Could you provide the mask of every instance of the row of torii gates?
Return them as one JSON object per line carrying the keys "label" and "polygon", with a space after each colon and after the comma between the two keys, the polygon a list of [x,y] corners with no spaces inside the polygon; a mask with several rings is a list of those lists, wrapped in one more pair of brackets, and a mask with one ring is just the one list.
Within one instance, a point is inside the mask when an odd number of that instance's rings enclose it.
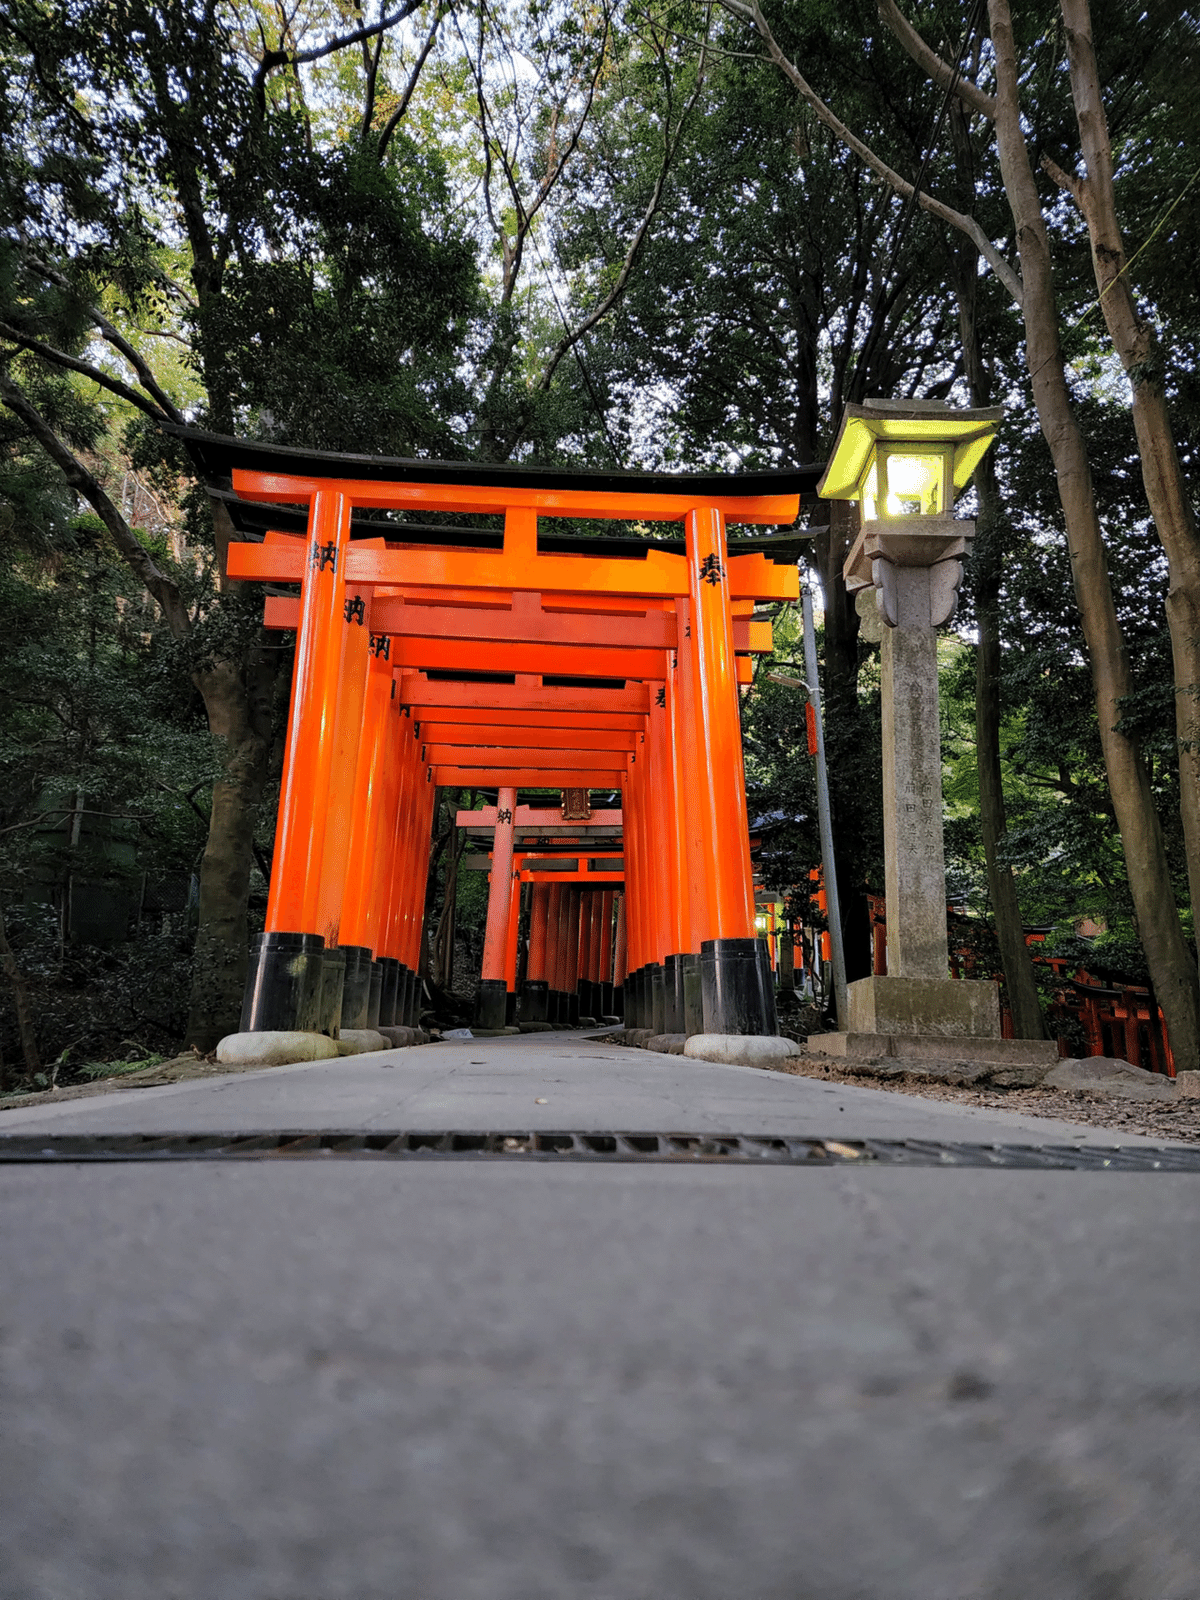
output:
{"label": "row of torii gates", "polygon": [[[820,469],[740,475],[655,475],[402,460],[298,451],[181,428],[176,431],[244,538],[228,546],[227,576],[266,583],[265,625],[296,631],[295,665],[265,929],[252,952],[241,1026],[246,1033],[414,1023],[437,786],[497,789],[497,806],[457,820],[494,834],[477,1025],[499,1029],[510,1015],[519,885],[533,883],[525,1008],[528,1020],[568,1021],[583,1003],[661,1032],[775,1033],[773,987],[756,931],[739,712],[739,684],[750,681],[751,653],[771,650],[771,623],[754,619],[755,605],[798,598],[795,549],[763,535],[729,542],[725,523],[792,525]],[[668,541],[554,531],[562,518],[683,525]],[[518,789],[570,791],[576,810],[517,807]],[[408,521],[413,513],[503,518],[503,525],[473,528]],[[620,794],[619,810],[587,817],[589,790]]]}

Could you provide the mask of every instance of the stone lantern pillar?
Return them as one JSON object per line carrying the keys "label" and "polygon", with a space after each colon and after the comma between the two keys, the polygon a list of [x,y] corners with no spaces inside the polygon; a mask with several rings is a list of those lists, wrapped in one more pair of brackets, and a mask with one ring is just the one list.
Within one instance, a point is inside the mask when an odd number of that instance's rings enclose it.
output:
{"label": "stone lantern pillar", "polygon": [[951,621],[975,524],[952,516],[953,501],[987,448],[1002,414],[999,409],[963,411],[928,402],[898,404],[873,401],[847,407],[834,452],[818,491],[826,497],[861,501],[862,528],[843,567],[849,590],[873,588],[882,623],[882,716],[887,972],[848,985],[850,1035],[915,1035],[1000,1038],[997,984],[949,977],[943,833],[937,630]]}

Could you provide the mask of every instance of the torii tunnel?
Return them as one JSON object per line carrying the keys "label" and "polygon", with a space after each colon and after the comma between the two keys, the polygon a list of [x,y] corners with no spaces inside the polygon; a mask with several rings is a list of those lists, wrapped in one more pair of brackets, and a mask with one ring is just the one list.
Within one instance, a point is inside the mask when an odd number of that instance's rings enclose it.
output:
{"label": "torii tunnel", "polygon": [[[773,990],[756,932],[739,713],[739,684],[750,681],[751,653],[771,649],[771,624],[753,619],[755,605],[798,598],[795,549],[763,535],[727,540],[726,524],[792,525],[820,469],[732,475],[663,475],[393,459],[308,452],[175,428],[244,539],[229,546],[227,576],[290,588],[266,597],[266,626],[296,631],[295,664],[265,928],[252,953],[241,1026],[247,1032],[414,1023],[436,787],[496,789],[492,811],[458,818],[491,829],[492,857],[478,1024],[493,1028],[511,1013],[520,884],[531,883],[527,1001],[532,1013],[569,1021],[582,995],[590,1014],[624,1005],[625,1022],[666,1032],[775,1033]],[[555,531],[559,518],[677,525],[664,540]],[[517,790],[571,790],[584,810],[574,824],[546,798],[532,832],[522,829]],[[606,871],[587,792],[619,795],[606,840],[619,840],[619,871]],[[503,517],[503,526],[475,528],[409,521],[413,513]],[[577,866],[535,859],[552,817]]]}

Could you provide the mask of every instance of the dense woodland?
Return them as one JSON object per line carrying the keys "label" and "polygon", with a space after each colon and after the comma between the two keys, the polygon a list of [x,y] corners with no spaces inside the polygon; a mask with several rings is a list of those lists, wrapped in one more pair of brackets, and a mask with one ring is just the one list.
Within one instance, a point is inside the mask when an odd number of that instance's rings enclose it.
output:
{"label": "dense woodland", "polygon": [[[1007,407],[999,442],[961,507],[979,520],[962,606],[942,653],[948,866],[986,970],[1003,977],[1019,1033],[1043,1031],[1046,996],[1027,957],[1023,925],[1100,974],[1153,985],[1182,1067],[1200,1063],[1200,1002],[1192,905],[1200,890],[1200,553],[1194,507],[1200,471],[1200,17],[1178,3],[1050,0],[1010,10],[1009,1],[727,0],[723,3],[370,0],[366,8],[317,0],[9,0],[0,17],[0,1034],[0,1088],[62,1083],[192,1044],[204,1051],[237,1025],[249,932],[264,912],[292,637],[263,632],[261,590],[222,580],[230,523],[158,424],[178,420],[289,444],[410,456],[730,470],[823,460],[846,400],[911,396]],[[877,639],[839,579],[852,524],[825,505],[805,514],[823,618],[821,645],[839,877],[851,978],[867,970],[866,893],[882,889]],[[743,705],[748,784],[769,882],[802,909],[819,855],[795,616],[785,615]],[[428,900],[431,974],[447,985],[468,962],[483,906],[480,874],[457,874],[452,794],[442,796]]]}

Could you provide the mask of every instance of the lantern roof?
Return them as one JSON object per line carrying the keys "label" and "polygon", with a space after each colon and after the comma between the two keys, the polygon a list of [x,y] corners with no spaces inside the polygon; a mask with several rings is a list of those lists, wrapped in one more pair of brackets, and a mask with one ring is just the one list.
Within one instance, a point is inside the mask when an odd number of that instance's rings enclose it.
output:
{"label": "lantern roof", "polygon": [[956,492],[964,488],[988,447],[1003,416],[1003,408],[962,409],[934,401],[891,401],[875,399],[856,405],[846,405],[833,452],[816,491],[824,499],[856,500],[860,497],[876,445],[881,443],[914,447],[953,446],[953,482]]}

